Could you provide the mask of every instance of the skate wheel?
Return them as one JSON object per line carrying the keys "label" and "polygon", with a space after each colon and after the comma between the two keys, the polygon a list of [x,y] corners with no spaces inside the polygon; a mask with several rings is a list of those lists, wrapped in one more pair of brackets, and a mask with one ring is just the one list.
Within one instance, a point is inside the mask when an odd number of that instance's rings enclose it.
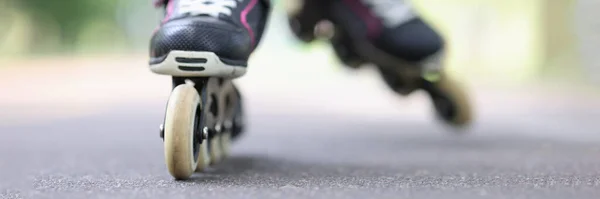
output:
{"label": "skate wheel", "polygon": [[[201,172],[209,166],[211,162],[209,154],[209,150],[205,140],[204,139],[204,143],[200,145],[199,154],[200,154],[197,158],[197,166],[195,170],[197,172]],[[206,135],[204,134],[206,133],[202,132],[203,135]],[[204,127],[203,130],[205,129]]]}
{"label": "skate wheel", "polygon": [[200,135],[196,133],[198,120],[197,113],[201,111],[200,96],[192,84],[186,83],[175,87],[172,92],[168,101],[166,112],[164,127],[164,152],[166,164],[169,172],[175,179],[182,180],[187,179],[191,176],[198,166],[198,159],[205,159],[205,154],[201,153],[204,146],[198,142],[199,139],[194,135]]}
{"label": "skate wheel", "polygon": [[210,150],[211,161],[210,163],[214,165],[215,164],[221,162],[222,158],[223,158],[221,142],[221,136],[223,135],[217,135],[210,139]]}
{"label": "skate wheel", "polygon": [[366,62],[357,52],[354,48],[352,44],[353,42],[346,32],[341,30],[340,28],[335,26],[336,25],[331,25],[332,33],[328,38],[336,56],[340,62],[346,66],[351,69],[359,69],[362,65],[366,63]]}
{"label": "skate wheel", "polygon": [[315,36],[312,31],[308,31],[307,32],[306,27],[302,27],[301,23],[299,22],[297,18],[292,16],[288,19],[288,23],[294,36],[301,41],[305,43],[309,43],[315,40]]}
{"label": "skate wheel", "polygon": [[222,132],[222,126],[220,126],[221,116],[223,112],[223,103],[221,103],[222,84],[223,84],[227,81],[221,78],[212,77],[208,79],[202,91],[202,100],[205,108],[202,114],[202,122],[203,126],[207,128],[207,133],[205,133],[207,136],[208,152],[210,160],[210,165],[214,165],[222,160],[222,153],[220,139]]}
{"label": "skate wheel", "polygon": [[433,98],[434,105],[436,109],[436,115],[448,124],[454,127],[465,127],[469,125],[472,121],[473,113],[470,101],[468,95],[464,89],[461,84],[448,77],[442,77],[437,84],[437,88],[444,94]]}
{"label": "skate wheel", "polygon": [[231,133],[227,132],[228,133],[223,133],[220,140],[221,143],[220,144],[222,152],[223,157],[225,157],[229,156],[230,152],[231,142]]}
{"label": "skate wheel", "polygon": [[329,40],[334,37],[335,31],[335,26],[331,21],[327,20],[322,20],[316,23],[313,31],[313,35],[317,36],[317,37]]}
{"label": "skate wheel", "polygon": [[240,117],[240,105],[241,101],[239,92],[230,80],[223,85],[222,90],[223,91],[221,95],[223,111],[220,119],[222,126],[222,131],[220,139],[220,143],[222,154],[225,157],[230,154],[230,150],[232,139],[232,135],[234,128],[234,122],[236,117]]}

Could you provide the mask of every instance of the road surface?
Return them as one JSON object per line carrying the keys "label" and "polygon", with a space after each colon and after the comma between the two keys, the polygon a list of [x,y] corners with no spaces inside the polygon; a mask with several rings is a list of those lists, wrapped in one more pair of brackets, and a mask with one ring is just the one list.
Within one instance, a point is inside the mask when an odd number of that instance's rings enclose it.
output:
{"label": "road surface", "polygon": [[[32,70],[28,73],[10,73],[11,69],[3,69],[0,133],[0,198],[215,198],[443,198],[448,199],[487,198],[537,198],[541,199],[596,198],[600,197],[600,134],[598,120],[600,116],[600,101],[596,96],[578,92],[565,93],[543,88],[473,89],[479,119],[466,135],[458,136],[432,120],[424,95],[418,93],[406,99],[400,99],[388,92],[374,76],[344,74],[313,74],[309,83],[297,76],[269,77],[249,74],[248,78],[240,80],[242,91],[246,94],[250,125],[248,134],[234,145],[232,156],[216,167],[185,182],[173,181],[164,164],[162,145],[158,131],[168,93],[168,79],[151,75],[142,69],[143,63],[128,63],[138,68],[94,71],[86,66],[58,73],[56,68]],[[91,65],[87,62],[72,61],[73,65]],[[54,78],[42,78],[51,73]]]}

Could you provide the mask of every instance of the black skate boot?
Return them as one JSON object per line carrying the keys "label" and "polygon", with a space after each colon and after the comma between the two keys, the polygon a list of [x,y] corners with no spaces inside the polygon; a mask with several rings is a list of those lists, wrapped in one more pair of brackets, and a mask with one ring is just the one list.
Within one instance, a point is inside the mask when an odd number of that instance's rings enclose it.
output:
{"label": "black skate boot", "polygon": [[173,89],[167,104],[165,120],[161,128],[161,136],[164,142],[166,163],[170,174],[177,179],[188,179],[194,171],[200,171],[212,164],[220,162],[228,153],[230,142],[242,134],[243,122],[241,95],[231,80],[245,75],[249,58],[261,40],[270,11],[269,0],[158,0],[156,5],[165,9],[166,13],[165,17],[151,39],[150,50],[150,70],[157,74],[172,76]]}
{"label": "black skate boot", "polygon": [[[442,71],[438,58],[443,50],[443,41],[441,37],[416,15],[412,7],[403,1],[397,0],[304,0],[304,4],[299,13],[292,14],[290,17],[293,22],[294,32],[304,38],[309,38],[309,30],[314,29],[317,25],[316,21],[326,20],[332,23],[335,28],[334,36],[330,40],[336,53],[345,65],[355,68],[365,63],[371,63],[376,65],[387,85],[400,95],[408,95],[419,89],[427,91],[434,102],[438,117],[452,126],[464,126],[470,123],[471,117],[471,108],[465,93],[461,88]],[[317,3],[326,4],[327,11],[316,9]]]}
{"label": "black skate boot", "polygon": [[194,77],[207,76],[239,77],[246,73],[247,61],[261,39],[269,12],[268,0],[161,0],[156,4],[165,6],[166,15],[160,26],[151,39],[150,54],[150,68],[155,73],[174,76],[190,76]]}
{"label": "black skate boot", "polygon": [[[318,38],[328,38],[338,59],[346,66],[355,69],[359,68],[365,63],[355,51],[347,45],[351,42],[349,37],[346,35],[333,24],[331,24],[329,12],[330,12],[333,1],[329,0],[295,0],[297,7],[288,13],[288,20],[291,30],[298,39],[306,43],[312,42]],[[333,36],[328,37],[333,31]],[[293,1],[287,1],[288,4]]]}

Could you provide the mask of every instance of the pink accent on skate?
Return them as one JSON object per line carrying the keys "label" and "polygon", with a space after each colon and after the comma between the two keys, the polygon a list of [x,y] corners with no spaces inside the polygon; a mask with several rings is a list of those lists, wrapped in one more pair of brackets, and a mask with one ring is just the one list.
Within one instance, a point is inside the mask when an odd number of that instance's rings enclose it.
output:
{"label": "pink accent on skate", "polygon": [[164,23],[171,19],[174,9],[174,3],[172,1],[168,1],[167,4],[166,15],[162,22],[163,23]]}
{"label": "pink accent on skate", "polygon": [[258,0],[251,0],[251,1],[243,10],[241,14],[241,21],[247,30],[251,38],[251,43],[253,48],[255,45],[255,36],[253,31],[247,21],[247,16],[252,9],[256,5],[257,1]]}
{"label": "pink accent on skate", "polygon": [[367,31],[368,37],[372,39],[376,38],[379,34],[381,30],[381,23],[371,12],[367,6],[357,0],[344,0],[343,2],[350,7],[350,9],[354,11],[362,20],[367,26]]}

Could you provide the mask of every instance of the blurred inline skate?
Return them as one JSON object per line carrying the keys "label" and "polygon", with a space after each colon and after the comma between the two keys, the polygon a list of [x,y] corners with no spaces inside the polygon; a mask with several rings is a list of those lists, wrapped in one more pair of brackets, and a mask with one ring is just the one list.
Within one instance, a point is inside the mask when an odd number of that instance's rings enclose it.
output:
{"label": "blurred inline skate", "polygon": [[164,123],[160,125],[160,136],[163,140],[165,160],[169,173],[177,180],[187,179],[196,171],[201,171],[213,164],[220,162],[228,154],[230,143],[243,133],[244,124],[241,94],[232,81],[246,73],[248,60],[262,37],[271,4],[265,0],[157,0],[154,5],[165,10],[166,14],[160,25],[153,35],[150,44],[150,69],[153,73],[172,76],[173,89],[167,103]]}
{"label": "blurred inline skate", "polygon": [[461,85],[444,72],[441,62],[441,56],[443,52],[443,39],[417,15],[412,7],[408,2],[401,0],[290,0],[286,3],[293,5],[288,10],[289,25],[296,37],[306,43],[312,42],[319,38],[327,38],[340,61],[346,66],[356,69],[366,64],[372,64],[376,66],[386,84],[399,95],[406,96],[420,89],[424,90],[430,97],[438,118],[448,125],[460,128],[469,126],[472,120],[472,110],[468,95]]}

